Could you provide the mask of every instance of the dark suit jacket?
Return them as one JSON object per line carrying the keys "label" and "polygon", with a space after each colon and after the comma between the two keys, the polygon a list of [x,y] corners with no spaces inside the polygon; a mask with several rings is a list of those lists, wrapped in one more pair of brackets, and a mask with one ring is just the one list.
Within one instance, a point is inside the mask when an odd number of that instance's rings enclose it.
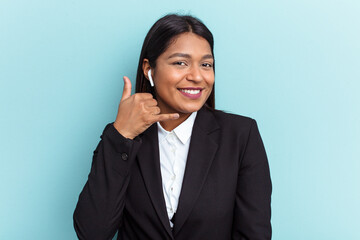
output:
{"label": "dark suit jacket", "polygon": [[95,150],[90,174],[81,194],[74,213],[74,225],[79,239],[111,239],[118,229],[118,239],[144,240],[148,239],[205,240],[239,239],[244,240],[260,240],[271,239],[270,204],[272,190],[268,162],[262,141],[255,120],[249,118],[217,111],[212,111],[204,107],[198,112],[193,129],[183,183],[173,229],[170,226],[163,195],[159,156],[157,125],[153,125],[133,140],[126,139],[118,133],[112,124],[107,125],[101,137],[102,139]]}

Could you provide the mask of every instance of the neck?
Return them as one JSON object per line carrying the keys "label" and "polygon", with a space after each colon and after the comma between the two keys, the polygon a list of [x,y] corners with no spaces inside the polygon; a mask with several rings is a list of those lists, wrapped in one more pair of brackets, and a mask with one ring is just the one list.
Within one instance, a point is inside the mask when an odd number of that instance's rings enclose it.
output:
{"label": "neck", "polygon": [[186,120],[191,114],[192,113],[180,113],[179,116],[179,118],[174,120],[169,120],[160,122],[161,126],[167,131],[172,131],[174,129]]}

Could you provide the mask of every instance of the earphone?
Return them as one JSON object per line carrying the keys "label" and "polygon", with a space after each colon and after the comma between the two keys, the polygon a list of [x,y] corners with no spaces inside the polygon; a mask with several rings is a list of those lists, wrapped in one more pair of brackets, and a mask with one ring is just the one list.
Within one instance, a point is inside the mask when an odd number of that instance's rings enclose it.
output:
{"label": "earphone", "polygon": [[148,72],[148,76],[151,87],[154,87],[154,83],[151,75],[151,68]]}

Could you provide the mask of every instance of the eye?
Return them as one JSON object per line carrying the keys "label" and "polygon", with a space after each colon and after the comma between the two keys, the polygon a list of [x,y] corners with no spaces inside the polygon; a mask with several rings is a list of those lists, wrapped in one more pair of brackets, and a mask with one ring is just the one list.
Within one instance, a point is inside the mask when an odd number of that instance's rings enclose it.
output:
{"label": "eye", "polygon": [[214,66],[210,63],[203,63],[202,66],[207,68],[211,68]]}
{"label": "eye", "polygon": [[172,64],[175,65],[186,66],[186,63],[182,61],[177,61]]}

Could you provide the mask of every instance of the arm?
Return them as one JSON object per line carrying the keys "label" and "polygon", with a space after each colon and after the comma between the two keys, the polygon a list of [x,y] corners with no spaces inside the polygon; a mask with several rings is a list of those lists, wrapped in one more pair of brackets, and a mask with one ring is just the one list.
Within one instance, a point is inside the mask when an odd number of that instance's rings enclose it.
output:
{"label": "arm", "polygon": [[136,154],[141,144],[141,141],[126,139],[114,128],[113,124],[108,124],[101,137],[102,139],[94,152],[92,165],[88,180],[81,193],[74,213],[74,227],[79,239],[94,239],[99,240],[112,238],[121,224],[122,215],[125,202],[125,197],[126,191],[129,181],[129,173],[132,163],[135,159]]}
{"label": "arm", "polygon": [[79,239],[94,239],[98,240],[107,239],[111,239],[121,224],[122,215],[125,203],[125,197],[126,191],[130,178],[129,173],[131,165],[141,144],[141,140],[137,136],[143,132],[154,123],[158,121],[164,121],[178,118],[180,114],[161,114],[157,102],[150,93],[138,93],[131,96],[131,81],[126,77],[124,77],[124,87],[115,122],[106,126],[100,141],[94,153],[92,165],[88,180],[84,188],[79,197],[78,203],[74,213],[74,226]]}
{"label": "arm", "polygon": [[272,232],[270,218],[271,220],[271,198],[272,186],[271,182],[268,162],[263,143],[255,120],[251,120],[253,121],[251,126],[245,150],[241,157],[240,167],[238,176],[236,198],[234,213],[233,227],[232,234],[232,239],[241,240],[266,240],[271,239]]}

